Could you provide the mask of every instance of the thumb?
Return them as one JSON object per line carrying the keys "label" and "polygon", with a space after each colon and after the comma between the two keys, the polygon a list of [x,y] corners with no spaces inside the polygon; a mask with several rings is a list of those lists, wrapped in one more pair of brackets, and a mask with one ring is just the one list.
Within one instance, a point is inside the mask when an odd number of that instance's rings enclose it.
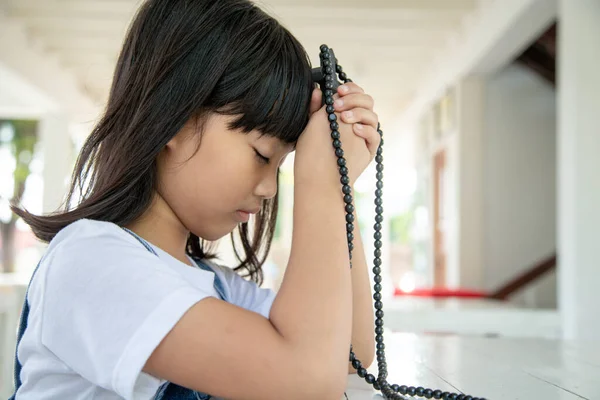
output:
{"label": "thumb", "polygon": [[312,95],[310,103],[309,114],[311,115],[318,111],[321,108],[322,104],[322,93],[320,89],[316,88],[312,91]]}

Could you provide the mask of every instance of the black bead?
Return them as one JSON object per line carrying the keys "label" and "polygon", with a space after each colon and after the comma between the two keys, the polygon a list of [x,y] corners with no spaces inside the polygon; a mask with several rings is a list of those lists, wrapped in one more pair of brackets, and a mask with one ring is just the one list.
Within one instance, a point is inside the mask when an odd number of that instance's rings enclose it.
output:
{"label": "black bead", "polygon": [[332,130],[331,134],[331,138],[334,139],[338,139],[340,138],[340,134],[339,131],[335,130]]}
{"label": "black bead", "polygon": [[381,206],[383,203],[382,199],[380,197],[376,197],[374,202],[377,206]]}
{"label": "black bead", "polygon": [[408,387],[405,385],[403,385],[399,387],[399,392],[404,395],[407,394],[408,390]]}
{"label": "black bead", "polygon": [[378,334],[383,334],[384,331],[382,327],[376,327],[375,329],[375,333]]}
{"label": "black bead", "polygon": [[382,279],[383,278],[379,275],[377,275],[374,277],[374,281],[377,283],[381,283]]}
{"label": "black bead", "polygon": [[382,241],[380,240],[376,240],[374,244],[374,245],[376,249],[380,249],[382,246]]}
{"label": "black bead", "polygon": [[365,379],[367,383],[372,384],[375,382],[375,378],[374,375],[373,375],[369,373],[369,374],[366,375]]}
{"label": "black bead", "polygon": [[342,176],[340,179],[341,184],[344,185],[348,185],[350,182],[350,180],[348,176],[346,175],[347,176]]}
{"label": "black bead", "polygon": [[382,228],[381,224],[379,222],[375,224],[374,225],[374,229],[377,230],[381,230]]}
{"label": "black bead", "polygon": [[334,148],[341,148],[342,144],[340,140],[336,139],[332,142]]}
{"label": "black bead", "polygon": [[333,130],[338,130],[339,128],[339,124],[336,122],[331,122],[330,124],[330,128],[333,132]]}
{"label": "black bead", "polygon": [[376,166],[376,170],[379,172],[383,171],[384,167],[383,164],[379,164],[379,162]]}
{"label": "black bead", "polygon": [[336,156],[338,157],[342,157],[344,156],[344,152],[342,148],[337,148],[335,151]]}
{"label": "black bead", "polygon": [[348,185],[344,185],[342,188],[342,192],[345,194],[351,194],[352,190],[352,188]]}
{"label": "black bead", "polygon": [[334,94],[333,90],[329,89],[325,89],[327,90],[324,90],[323,94],[327,97],[328,96],[333,96]]}
{"label": "black bead", "polygon": [[353,232],[354,230],[354,225],[352,223],[348,223],[346,224],[347,230],[347,232]]}
{"label": "black bead", "polygon": [[382,288],[381,284],[377,283],[374,285],[374,289],[376,292],[380,292],[382,289]]}
{"label": "black bead", "polygon": [[375,210],[377,214],[382,214],[383,212],[384,211],[382,206],[376,206],[376,209]]}
{"label": "black bead", "polygon": [[383,335],[381,334],[377,334],[376,337],[376,341],[379,342],[383,341]]}
{"label": "black bead", "polygon": [[383,178],[383,173],[381,172],[377,172],[376,175],[376,179],[378,180],[382,180]]}
{"label": "black bead", "polygon": [[358,369],[362,367],[362,365],[360,361],[356,359],[352,362],[353,367],[358,370]]}
{"label": "black bead", "polygon": [[325,82],[331,82],[333,81],[333,77],[329,74],[325,75],[325,79],[324,77]]}
{"label": "black bead", "polygon": [[466,396],[465,396],[464,400],[475,400],[471,397],[473,396],[468,395]]}
{"label": "black bead", "polygon": [[375,322],[376,326],[383,326],[384,324],[382,319],[376,319]]}
{"label": "black bead", "polygon": [[374,293],[373,298],[374,300],[378,301],[382,299],[382,297],[381,293]]}
{"label": "black bead", "polygon": [[377,181],[376,185],[377,189],[382,189],[383,187],[383,182],[381,181]]}
{"label": "black bead", "polygon": [[349,243],[349,251],[353,251],[354,247],[355,246],[351,243]]}
{"label": "black bead", "polygon": [[353,241],[354,237],[352,233],[351,232],[347,232],[347,238],[348,242],[349,242]]}
{"label": "black bead", "polygon": [[381,310],[377,310],[375,314],[377,318],[378,318],[382,319],[384,315],[384,312]]}
{"label": "black bead", "polygon": [[363,367],[362,367],[357,370],[358,377],[359,375],[362,379],[363,378],[366,376],[367,372],[367,370]]}
{"label": "black bead", "polygon": [[[378,343],[376,343],[376,348],[380,350],[384,350],[385,348],[385,344],[380,342]],[[382,310],[377,310],[380,311]]]}
{"label": "black bead", "polygon": [[328,47],[326,44],[322,44],[320,47],[320,51],[323,52],[327,52],[329,48]]}
{"label": "black bead", "polygon": [[325,82],[325,88],[330,89],[332,89],[334,86],[332,82]]}
{"label": "black bead", "polygon": [[443,392],[442,397],[443,400],[448,400],[448,398],[450,394],[449,392]]}
{"label": "black bead", "polygon": [[417,396],[421,396],[422,397],[424,393],[424,388],[422,387],[417,387],[416,390],[416,394]]}
{"label": "black bead", "polygon": [[336,67],[336,72],[340,73],[343,72],[343,69],[341,65],[337,64]]}
{"label": "black bead", "polygon": [[380,274],[381,272],[381,268],[376,266],[375,268],[374,266],[372,270],[374,274]]}
{"label": "black bead", "polygon": [[326,61],[322,61],[324,62],[322,63],[324,67],[326,67],[331,66],[331,62],[328,60],[324,60]]}
{"label": "black bead", "polygon": [[398,392],[400,390],[400,386],[398,384],[394,384],[392,385],[391,386],[392,390],[395,390],[393,391]]}
{"label": "black bead", "polygon": [[375,232],[374,235],[374,239],[378,240],[381,239],[382,235],[381,232]]}
{"label": "black bead", "polygon": [[381,388],[378,382],[376,381],[374,382],[373,383],[373,388],[376,390],[380,390]]}
{"label": "black bead", "polygon": [[331,96],[326,96],[325,100],[325,104],[329,105],[333,105],[334,101],[333,97]]}
{"label": "black bead", "polygon": [[347,78],[347,76],[345,72],[341,72],[339,75],[339,78],[342,80],[346,80]]}
{"label": "black bead", "polygon": [[383,216],[381,215],[376,215],[375,219],[377,223],[378,222],[382,222],[383,220]]}
{"label": "black bead", "polygon": [[346,212],[348,213],[352,213],[354,212],[354,208],[353,204],[346,204],[345,209]]}
{"label": "black bead", "polygon": [[375,157],[375,161],[378,163],[379,163],[383,162],[383,157],[382,155],[378,155]]}
{"label": "black bead", "polygon": [[433,397],[436,399],[441,399],[442,397],[442,391],[440,390],[435,390],[433,393]]}
{"label": "black bead", "polygon": [[375,196],[379,198],[381,198],[383,195],[383,191],[380,189],[376,189],[375,192]]}
{"label": "black bead", "polygon": [[428,399],[431,399],[433,396],[433,391],[430,389],[425,389],[424,393],[424,397]]}
{"label": "black bead", "polygon": [[385,355],[385,353],[384,349],[378,349],[376,350],[376,354],[379,358],[379,356],[384,357]]}
{"label": "black bead", "polygon": [[377,257],[381,257],[382,253],[381,255],[381,251],[380,249],[376,249],[374,252],[374,255]]}
{"label": "black bead", "polygon": [[339,157],[337,161],[337,164],[341,167],[345,166],[346,165],[346,161],[345,158],[341,157]]}
{"label": "black bead", "polygon": [[326,108],[326,112],[329,114],[331,114],[335,112],[335,109],[333,105],[327,105]]}
{"label": "black bead", "polygon": [[351,195],[350,196],[349,194],[344,196],[344,202],[348,204],[348,203],[352,203],[353,199]]}
{"label": "black bead", "polygon": [[416,389],[412,386],[410,386],[407,391],[407,394],[411,396],[414,396],[416,393]]}
{"label": "black bead", "polygon": [[337,121],[337,117],[336,114],[333,113],[328,115],[328,120],[331,122]]}
{"label": "black bead", "polygon": [[382,263],[381,259],[377,258],[375,258],[373,262],[375,266],[380,266]]}
{"label": "black bead", "polygon": [[330,67],[326,67],[325,69],[325,73],[327,74],[331,74],[333,73],[333,69]]}

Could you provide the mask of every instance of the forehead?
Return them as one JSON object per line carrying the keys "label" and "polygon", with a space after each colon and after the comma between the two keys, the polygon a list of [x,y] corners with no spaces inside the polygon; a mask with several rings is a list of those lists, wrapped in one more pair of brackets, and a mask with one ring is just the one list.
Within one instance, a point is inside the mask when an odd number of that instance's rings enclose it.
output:
{"label": "forehead", "polygon": [[288,143],[274,136],[268,135],[255,130],[249,133],[248,136],[255,142],[270,146],[274,151],[278,151],[287,153],[292,152],[295,148],[295,143]]}

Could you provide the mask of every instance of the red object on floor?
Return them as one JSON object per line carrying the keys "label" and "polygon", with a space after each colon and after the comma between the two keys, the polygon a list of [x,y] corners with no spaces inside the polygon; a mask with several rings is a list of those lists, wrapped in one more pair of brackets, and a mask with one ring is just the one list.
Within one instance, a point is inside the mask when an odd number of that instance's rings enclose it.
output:
{"label": "red object on floor", "polygon": [[482,298],[488,296],[484,293],[479,291],[464,289],[434,288],[424,288],[416,289],[410,292],[405,292],[396,287],[394,295],[399,297],[400,296],[425,297],[437,297],[446,298],[450,297],[469,298]]}

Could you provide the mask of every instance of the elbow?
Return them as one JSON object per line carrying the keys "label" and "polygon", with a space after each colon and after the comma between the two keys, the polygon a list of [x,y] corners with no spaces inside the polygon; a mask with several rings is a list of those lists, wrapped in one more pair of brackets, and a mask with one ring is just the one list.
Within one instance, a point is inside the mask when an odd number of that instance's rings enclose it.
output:
{"label": "elbow", "polygon": [[[338,400],[343,398],[347,385],[347,379],[348,375],[344,363],[341,365],[331,365],[331,363],[326,362],[319,365],[314,365],[314,363],[306,363],[313,366],[309,369],[303,368],[304,378],[301,385],[302,389],[295,392],[299,399],[305,400],[307,399]],[[286,397],[289,399],[289,392]]]}
{"label": "elbow", "polygon": [[339,373],[335,373],[323,374],[319,377],[314,377],[315,386],[314,387],[315,390],[308,394],[302,399],[312,399],[335,400],[343,399],[347,384],[347,372],[345,368]]}

